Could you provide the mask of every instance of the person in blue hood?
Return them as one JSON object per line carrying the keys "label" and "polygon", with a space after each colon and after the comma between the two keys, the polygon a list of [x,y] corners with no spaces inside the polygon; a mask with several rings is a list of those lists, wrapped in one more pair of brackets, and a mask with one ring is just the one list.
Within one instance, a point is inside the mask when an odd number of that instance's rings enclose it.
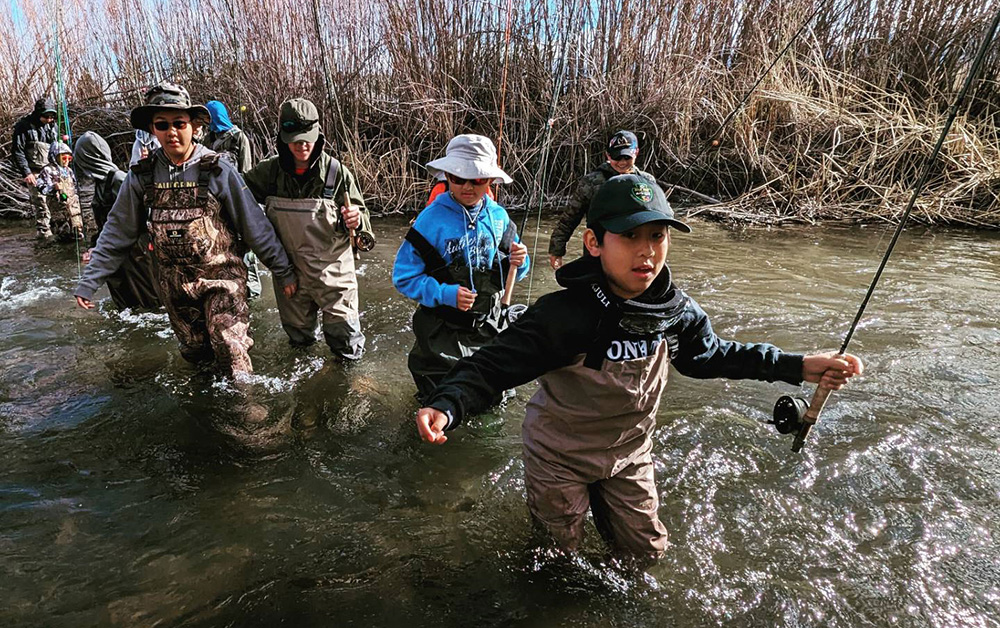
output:
{"label": "person in blue hood", "polygon": [[398,292],[420,304],[413,316],[414,345],[408,357],[408,367],[416,385],[418,398],[423,401],[458,360],[473,353],[496,336],[505,325],[501,301],[510,267],[517,267],[516,279],[524,278],[529,268],[527,248],[519,242],[516,228],[504,208],[488,197],[487,191],[494,180],[509,184],[512,180],[497,164],[497,152],[491,140],[479,135],[458,135],[449,142],[445,157],[428,163],[427,168],[432,177],[444,172],[448,183],[449,193],[440,195],[419,214],[397,253],[393,271],[393,283]]}
{"label": "person in blue hood", "polygon": [[[236,125],[232,123],[227,109],[221,101],[212,100],[205,103],[211,118],[209,132],[204,136],[203,144],[211,150],[229,159],[235,166],[241,177],[254,166],[251,144],[246,134]],[[248,251],[243,259],[248,271],[248,280],[247,285],[250,298],[257,298],[261,293],[261,284],[256,257],[252,251]]]}

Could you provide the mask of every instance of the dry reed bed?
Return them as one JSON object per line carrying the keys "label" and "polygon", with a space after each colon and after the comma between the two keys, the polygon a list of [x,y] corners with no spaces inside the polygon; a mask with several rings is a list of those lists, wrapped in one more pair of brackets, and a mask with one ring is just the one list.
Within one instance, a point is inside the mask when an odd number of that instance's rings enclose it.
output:
{"label": "dry reed bed", "polygon": [[[154,13],[148,0],[66,0],[61,39],[75,134],[90,129],[109,136],[120,159],[131,140],[126,111],[139,102],[143,88],[165,76],[187,84],[196,100],[222,99],[262,153],[274,149],[273,131],[280,102],[291,96],[307,96],[321,106],[324,129],[332,145],[358,173],[368,197],[381,212],[416,207],[427,187],[421,164],[441,153],[449,137],[458,132],[479,132],[499,140],[500,110],[504,109],[501,162],[516,180],[503,198],[536,204],[552,93],[561,69],[566,68],[551,129],[547,199],[566,192],[580,174],[597,164],[606,135],[621,126],[638,130],[642,144],[641,164],[661,178],[725,201],[696,211],[724,219],[754,222],[808,221],[835,218],[890,221],[901,208],[940,127],[948,101],[962,79],[997,2],[970,3],[959,0],[670,0],[585,2],[429,0],[202,0],[173,0]],[[948,141],[936,174],[914,212],[921,221],[998,226],[999,144],[995,121],[1000,106],[995,48],[982,81]],[[0,68],[0,125],[7,128],[38,94],[54,86],[54,64],[37,65],[34,60],[51,57],[52,21],[37,5],[25,5],[21,23],[0,14],[0,29],[20,35],[2,40],[0,52],[13,62]],[[721,146],[695,158],[761,72],[813,10],[818,15],[721,136]],[[0,213],[22,201],[17,185],[0,169]]]}

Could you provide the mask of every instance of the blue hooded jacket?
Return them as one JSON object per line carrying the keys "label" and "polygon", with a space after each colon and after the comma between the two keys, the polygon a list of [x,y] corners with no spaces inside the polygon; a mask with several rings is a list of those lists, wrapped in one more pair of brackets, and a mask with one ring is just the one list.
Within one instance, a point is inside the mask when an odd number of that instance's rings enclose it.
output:
{"label": "blue hooded jacket", "polygon": [[229,114],[224,104],[219,101],[212,100],[207,102],[206,106],[210,113],[211,119],[211,131],[217,134],[223,133],[229,130],[234,126],[230,119]]}
{"label": "blue hooded jacket", "polygon": [[[480,271],[492,269],[500,254],[498,247],[510,221],[505,209],[488,197],[484,197],[482,207],[471,226],[465,208],[452,197],[450,193],[440,195],[419,214],[413,226],[438,252],[447,264],[459,257],[463,258],[461,266]],[[443,284],[427,274],[425,263],[411,243],[404,240],[397,253],[393,271],[393,284],[401,294],[427,307],[447,306],[456,307],[459,286],[455,284]],[[521,280],[529,270],[528,259],[517,271],[517,280]]]}

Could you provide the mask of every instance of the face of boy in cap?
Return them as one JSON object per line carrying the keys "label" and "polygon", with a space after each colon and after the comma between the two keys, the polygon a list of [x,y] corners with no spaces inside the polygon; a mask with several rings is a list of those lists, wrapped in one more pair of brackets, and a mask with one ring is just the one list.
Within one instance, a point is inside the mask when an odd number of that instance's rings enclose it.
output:
{"label": "face of boy in cap", "polygon": [[[609,179],[600,189],[592,201],[588,216],[588,228],[584,235],[584,241],[589,253],[599,259],[611,291],[621,298],[630,299],[639,296],[650,287],[665,265],[670,240],[668,228],[672,226],[684,232],[690,232],[690,227],[676,219],[662,191],[656,186],[635,175],[621,175]],[[593,229],[597,225],[607,230],[600,244]]]}
{"label": "face of boy in cap", "polygon": [[622,174],[630,173],[633,169],[636,158],[638,154],[638,141],[636,135],[629,131],[618,131],[610,138],[606,154],[608,162],[617,173]]}

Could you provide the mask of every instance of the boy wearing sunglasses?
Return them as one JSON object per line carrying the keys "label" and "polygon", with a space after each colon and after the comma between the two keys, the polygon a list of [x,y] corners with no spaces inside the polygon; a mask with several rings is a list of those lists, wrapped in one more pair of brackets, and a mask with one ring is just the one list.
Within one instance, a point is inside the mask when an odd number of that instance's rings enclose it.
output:
{"label": "boy wearing sunglasses", "polygon": [[743,344],[718,338],[700,306],[673,283],[666,260],[671,230],[690,232],[688,225],[676,220],[661,188],[636,174],[614,176],[599,189],[588,211],[584,243],[591,256],[576,260],[555,273],[564,290],[545,295],[496,340],[461,362],[447,375],[416,416],[418,432],[425,441],[441,445],[447,440],[446,432],[486,408],[495,392],[539,379],[540,388],[528,403],[522,429],[526,492],[530,514],[564,550],[576,550],[582,541],[587,511],[591,509],[598,531],[617,554],[644,562],[658,557],[666,550],[667,532],[661,521],[651,453],[657,410],[671,364],[683,375],[698,378],[755,379],[800,384],[803,379],[836,390],[864,368],[856,356],[786,354],[770,344]]}
{"label": "boy wearing sunglasses", "polygon": [[[577,227],[586,215],[592,199],[597,190],[610,178],[622,174],[634,173],[651,183],[657,183],[654,176],[635,167],[639,152],[637,136],[629,130],[619,130],[609,140],[605,155],[606,161],[597,168],[580,179],[575,192],[554,226],[549,245],[549,262],[552,269],[556,270],[563,265],[567,245]],[[588,254],[585,248],[584,255]]]}
{"label": "boy wearing sunglasses", "polygon": [[296,275],[272,227],[233,165],[191,139],[195,131],[209,122],[209,113],[204,106],[192,105],[186,89],[166,81],[148,90],[144,104],[131,112],[132,127],[149,130],[162,145],[129,170],[74,295],[79,306],[91,310],[93,294],[122,264],[139,237],[148,233],[157,293],[167,312],[184,358],[197,363],[214,360],[219,370],[236,376],[253,372],[248,350],[253,343],[249,336],[249,309],[247,303],[247,271],[242,259],[244,242],[268,265],[285,295],[295,293]]}
{"label": "boy wearing sunglasses", "polygon": [[50,219],[49,211],[46,201],[37,188],[37,178],[43,168],[47,165],[50,145],[57,139],[55,102],[50,98],[43,98],[35,101],[33,112],[17,121],[13,129],[10,159],[14,170],[22,179],[24,184],[28,188],[30,201],[36,221],[37,237],[41,240],[47,240],[53,237],[49,227]]}
{"label": "boy wearing sunglasses", "polygon": [[279,116],[278,155],[265,160],[246,173],[247,184],[273,224],[299,275],[299,291],[293,296],[278,295],[277,303],[282,325],[292,345],[305,346],[315,343],[318,314],[322,313],[321,331],[328,347],[339,360],[358,361],[364,353],[365,339],[360,326],[358,288],[353,247],[359,233],[373,243],[369,214],[354,175],[336,159],[324,151],[325,137],[320,129],[318,108],[309,100],[297,98],[282,103]]}
{"label": "boy wearing sunglasses", "polygon": [[497,164],[496,150],[491,140],[481,135],[458,135],[449,142],[445,157],[429,162],[427,168],[432,177],[443,172],[448,183],[448,193],[439,196],[419,214],[397,253],[393,271],[393,283],[399,292],[420,304],[413,316],[414,345],[408,357],[408,366],[417,387],[418,399],[425,400],[438,382],[461,357],[470,355],[498,334],[504,325],[501,301],[510,266],[517,267],[516,278],[522,279],[528,270],[527,248],[519,242],[516,229],[504,208],[486,195],[493,180],[510,183],[511,179]]}

